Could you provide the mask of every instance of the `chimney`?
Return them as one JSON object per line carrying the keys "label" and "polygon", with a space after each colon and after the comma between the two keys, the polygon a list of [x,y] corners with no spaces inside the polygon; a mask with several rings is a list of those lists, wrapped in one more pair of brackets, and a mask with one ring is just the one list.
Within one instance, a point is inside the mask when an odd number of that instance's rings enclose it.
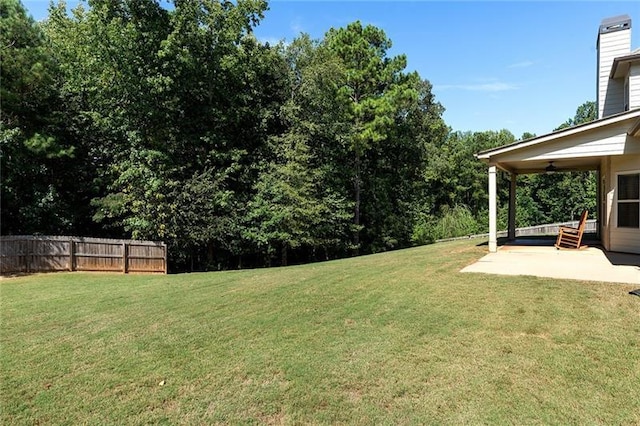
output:
{"label": "chimney", "polygon": [[624,111],[624,81],[610,79],[610,74],[614,58],[630,54],[631,48],[631,18],[627,15],[613,17],[604,19],[600,25],[597,43],[597,92],[598,118],[601,118]]}

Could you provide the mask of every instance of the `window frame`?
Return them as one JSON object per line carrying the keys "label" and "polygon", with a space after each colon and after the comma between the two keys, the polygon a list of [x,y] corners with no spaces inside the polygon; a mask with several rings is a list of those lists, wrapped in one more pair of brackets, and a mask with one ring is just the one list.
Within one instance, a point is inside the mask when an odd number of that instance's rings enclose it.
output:
{"label": "window frame", "polygon": [[619,205],[622,203],[638,203],[640,211],[640,198],[634,199],[630,199],[620,200],[619,196],[620,194],[619,180],[619,176],[630,175],[637,175],[639,182],[640,180],[640,170],[635,170],[631,171],[627,171],[617,172],[615,175],[616,179],[615,182],[616,186],[615,209],[615,214],[616,228],[620,229],[635,230],[640,230],[640,216],[639,219],[639,227],[623,226],[619,226]]}

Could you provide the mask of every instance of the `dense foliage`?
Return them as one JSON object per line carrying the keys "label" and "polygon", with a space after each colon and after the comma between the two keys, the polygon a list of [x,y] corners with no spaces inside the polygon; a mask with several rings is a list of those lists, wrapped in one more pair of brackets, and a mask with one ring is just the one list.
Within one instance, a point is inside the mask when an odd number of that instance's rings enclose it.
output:
{"label": "dense foliage", "polygon": [[[329,30],[320,41],[303,34],[289,44],[271,45],[258,41],[252,32],[268,8],[264,0],[221,1],[217,0],[175,1],[169,9],[156,0],[91,0],[68,13],[65,3],[51,6],[49,17],[40,24],[28,17],[18,0],[0,0],[2,75],[1,158],[2,234],[70,234],[164,240],[169,244],[173,269],[216,269],[301,262],[387,250],[487,229],[487,167],[473,157],[473,153],[516,140],[507,130],[470,133],[452,132],[442,120],[443,107],[434,99],[429,82],[416,73],[406,72],[406,56],[388,56],[392,43],[381,29],[358,22]],[[532,177],[521,180],[519,225],[568,219],[567,212],[578,214],[585,202],[596,203],[591,175]],[[566,197],[572,179],[586,180],[581,193]],[[574,125],[590,113],[585,105],[567,125]],[[500,204],[506,206],[508,185],[500,184]],[[500,208],[501,222],[506,225],[506,208]]]}

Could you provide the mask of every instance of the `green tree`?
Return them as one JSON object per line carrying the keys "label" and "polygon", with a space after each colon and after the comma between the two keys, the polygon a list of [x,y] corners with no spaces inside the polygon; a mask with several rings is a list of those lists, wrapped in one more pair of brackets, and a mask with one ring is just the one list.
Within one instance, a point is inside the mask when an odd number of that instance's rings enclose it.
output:
{"label": "green tree", "polygon": [[73,205],[74,193],[68,189],[73,178],[68,172],[75,164],[76,148],[59,129],[59,100],[54,78],[57,71],[45,36],[39,24],[27,15],[21,3],[16,0],[0,0],[0,97],[2,101],[2,112],[0,116],[0,177],[2,213],[1,234],[30,233],[64,233],[71,229],[75,221],[78,209]]}
{"label": "green tree", "polygon": [[281,265],[287,265],[290,250],[315,244],[315,230],[322,220],[322,216],[329,214],[318,195],[318,186],[317,173],[310,167],[309,148],[303,137],[288,134],[283,137],[274,138],[276,159],[267,164],[256,185],[256,195],[251,204],[248,219],[251,223],[249,235],[260,251],[266,254],[269,261],[278,248],[281,254]]}
{"label": "green tree", "polygon": [[269,154],[262,163],[260,176],[255,186],[255,196],[249,204],[247,219],[247,238],[267,260],[269,264],[276,251],[280,251],[280,264],[287,264],[289,256],[304,249],[310,250],[312,254],[318,250],[324,251],[327,257],[330,250],[343,246],[350,227],[351,207],[345,196],[339,165],[347,151],[339,136],[345,126],[343,122],[345,106],[338,95],[336,83],[342,75],[341,63],[325,47],[313,41],[306,35],[302,35],[285,48],[281,46],[283,57],[288,65],[287,89],[288,95],[277,113],[283,124],[283,133],[270,137]]}
{"label": "green tree", "polygon": [[556,130],[560,130],[569,127],[571,127],[586,123],[595,120],[597,117],[597,104],[593,101],[587,101],[578,107],[574,116],[574,117],[569,119],[555,129]]}
{"label": "green tree", "polygon": [[[370,149],[377,144],[387,139],[394,122],[394,118],[402,101],[417,97],[417,93],[407,82],[407,78],[402,72],[406,66],[406,58],[403,54],[392,58],[387,57],[387,52],[391,46],[391,42],[382,30],[371,25],[364,26],[357,21],[343,28],[329,30],[325,37],[326,44],[342,61],[344,69],[344,78],[341,84],[341,95],[347,98],[349,105],[349,116],[352,127],[347,136],[353,157],[354,225],[361,227],[361,212],[363,179],[365,175],[363,171],[363,160]],[[360,243],[360,234],[357,230],[353,239],[357,247]]]}
{"label": "green tree", "polygon": [[164,221],[168,213],[162,201],[164,194],[159,192],[166,184],[168,166],[162,162],[169,157],[159,142],[170,139],[162,109],[157,107],[163,101],[158,94],[161,83],[156,71],[161,67],[156,52],[167,31],[168,14],[155,1],[90,1],[88,11],[81,4],[69,16],[64,2],[52,7],[45,28],[54,53],[54,59],[60,66],[59,78],[60,95],[64,105],[65,128],[83,150],[84,166],[93,169],[93,182],[95,186],[92,217],[110,231],[110,235],[121,235],[136,238],[167,238],[167,225]]}
{"label": "green tree", "polygon": [[[428,163],[424,170],[423,178],[426,186],[426,195],[422,204],[415,211],[416,220],[412,236],[413,243],[423,243],[435,238],[443,238],[475,232],[485,232],[488,228],[488,179],[486,165],[476,159],[474,154],[480,151],[511,143],[516,139],[508,130],[479,132],[450,132],[445,138],[435,139],[427,146],[428,154]],[[502,228],[507,226],[508,180],[501,172],[498,176],[498,226]],[[460,229],[449,225],[457,220],[461,221]],[[472,213],[475,223],[470,223],[468,212]]]}
{"label": "green tree", "polygon": [[419,96],[405,99],[396,112],[393,124],[384,143],[375,144],[369,151],[363,162],[366,173],[364,183],[363,218],[363,246],[370,251],[378,251],[410,246],[417,210],[429,200],[429,188],[423,177],[429,163],[429,147],[441,144],[446,137],[448,129],[441,117],[443,107],[435,100],[431,90],[431,84],[415,73],[406,76],[408,84]]}
{"label": "green tree", "polygon": [[[500,131],[470,132],[451,132],[443,143],[430,145],[430,163],[425,172],[425,178],[429,187],[431,213],[434,214],[441,210],[444,205],[452,208],[457,205],[467,206],[471,211],[477,214],[487,209],[488,203],[488,179],[486,165],[476,159],[474,154],[480,151],[515,142],[515,137],[507,130]],[[499,195],[504,199],[504,194]]]}
{"label": "green tree", "polygon": [[[329,31],[320,42],[303,35],[289,45],[271,46],[258,42],[252,33],[267,5],[261,0],[220,1],[216,0],[177,1],[169,9],[157,0],[91,0],[68,13],[65,3],[54,5],[42,27],[25,16],[19,3],[3,0],[3,37],[17,39],[3,44],[3,83],[2,147],[3,232],[64,232],[164,240],[169,243],[173,267],[196,269],[268,263],[279,254],[279,263],[330,257],[402,247],[410,244],[415,221],[428,200],[439,200],[443,194],[427,177],[433,161],[446,159],[438,150],[449,132],[441,117],[443,110],[431,94],[431,85],[416,73],[405,73],[406,57],[387,57],[391,42],[381,29],[356,23]],[[442,199],[454,203],[479,198],[471,193]]]}
{"label": "green tree", "polygon": [[182,263],[192,253],[213,245],[228,251],[240,250],[241,231],[239,210],[250,198],[267,138],[277,124],[274,112],[282,99],[283,62],[276,52],[258,43],[251,33],[266,7],[264,1],[246,0],[233,3],[210,0],[175,2],[174,10],[166,10],[155,0],[93,0],[88,10],[79,7],[69,16],[63,4],[53,8],[46,28],[61,66],[62,92],[71,129],[87,148],[88,157],[93,163],[101,189],[94,201],[95,218],[102,226],[135,238],[165,239]]}

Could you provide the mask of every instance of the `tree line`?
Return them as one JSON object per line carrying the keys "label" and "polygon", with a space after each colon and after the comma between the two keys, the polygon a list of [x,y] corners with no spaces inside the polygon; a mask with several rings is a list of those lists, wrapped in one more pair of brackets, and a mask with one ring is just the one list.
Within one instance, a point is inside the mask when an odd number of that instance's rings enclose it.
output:
{"label": "tree line", "polygon": [[[416,72],[407,72],[405,55],[390,56],[391,41],[382,29],[356,21],[342,28],[330,28],[319,41],[302,34],[288,44],[268,45],[252,34],[267,9],[266,1],[175,0],[168,10],[156,0],[92,0],[68,13],[65,3],[50,6],[48,19],[35,23],[18,0],[0,0],[1,60],[1,234],[68,234],[167,241],[173,270],[218,269],[289,264],[376,252],[427,243],[439,238],[487,230],[487,167],[474,158],[473,153],[517,140],[509,131],[455,132],[442,119],[443,107],[435,100],[430,82]],[[565,220],[586,202],[595,205],[595,182],[590,174],[522,177],[518,195],[518,225]],[[592,119],[592,103],[586,103],[565,126]],[[509,185],[501,184],[500,205],[507,205]],[[502,223],[506,226],[506,208],[500,208]]]}

